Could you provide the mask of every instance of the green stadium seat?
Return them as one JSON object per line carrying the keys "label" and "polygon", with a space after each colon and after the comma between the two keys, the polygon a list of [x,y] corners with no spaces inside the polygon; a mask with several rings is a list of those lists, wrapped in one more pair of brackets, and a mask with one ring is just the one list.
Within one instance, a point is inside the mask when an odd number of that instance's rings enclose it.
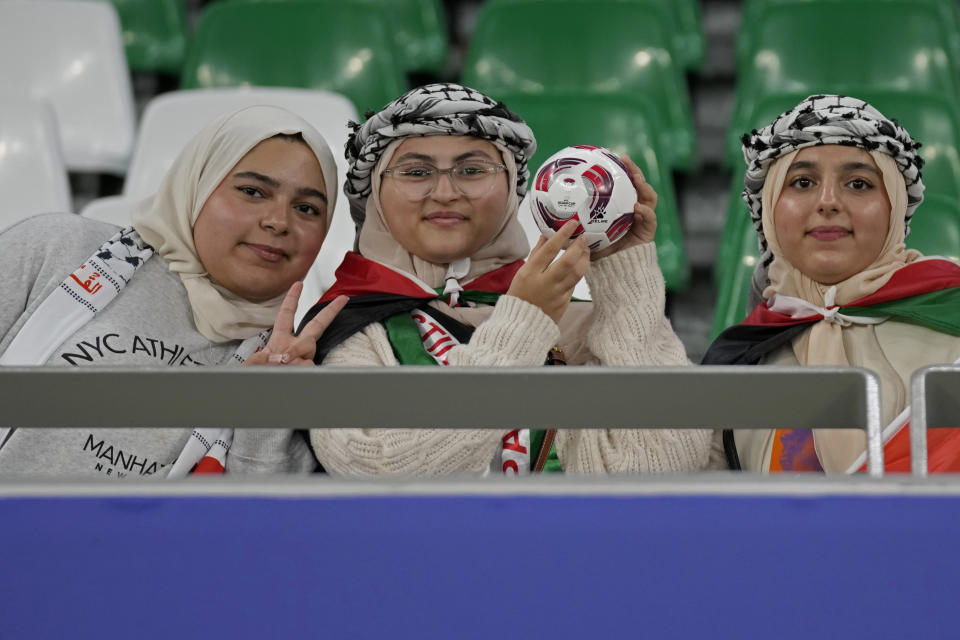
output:
{"label": "green stadium seat", "polygon": [[926,2],[906,6],[891,2],[863,0],[830,1],[820,5],[812,0],[804,3],[769,5],[754,22],[743,27],[749,31],[753,49],[739,67],[732,130],[746,131],[757,102],[765,96],[780,94],[842,93],[855,95],[855,89],[938,95],[954,103],[960,95],[957,66],[946,38],[940,12]]}
{"label": "green stadium seat", "polygon": [[960,203],[954,198],[935,193],[925,193],[924,201],[917,209],[911,221],[911,232],[906,241],[907,247],[918,249],[926,255],[947,257],[955,261],[960,260]]}
{"label": "green stadium seat", "polygon": [[732,184],[728,216],[721,235],[720,245],[714,271],[714,280],[717,293],[717,298],[711,334],[711,340],[724,329],[743,320],[746,316],[751,278],[759,256],[758,241],[746,203],[740,197],[743,183],[742,170],[734,179]]}
{"label": "green stadium seat", "polygon": [[728,197],[727,212],[719,243],[718,252],[714,269],[714,281],[718,284],[725,279],[727,270],[734,267],[741,261],[742,254],[741,228],[744,224],[752,228],[749,223],[750,217],[749,210],[746,204],[742,199],[744,169],[742,160],[732,177]]}
{"label": "green stadium seat", "polygon": [[[372,5],[382,10],[388,16],[396,47],[401,59],[400,66],[407,71],[440,74],[446,65],[449,47],[445,14],[441,0],[312,0],[318,2],[350,6],[354,8],[357,20],[366,19],[358,12],[363,11],[365,5]],[[236,2],[258,2],[271,0],[232,0]]]}
{"label": "green stadium seat", "polygon": [[361,114],[370,109],[378,109],[405,91],[404,71],[398,66],[393,41],[389,36],[388,19],[379,8],[371,6],[363,20],[357,20],[356,7],[346,4],[329,4],[306,0],[301,1],[251,2],[225,2],[207,7],[202,14],[189,50],[182,78],[182,88],[208,88],[238,86],[276,86],[324,89],[348,96]]}
{"label": "green stadium seat", "polygon": [[[932,8],[939,13],[940,18],[945,27],[944,34],[949,40],[949,44],[954,56],[954,60],[960,61],[960,8],[956,0],[874,0],[878,2],[888,2],[908,9],[920,5]],[[743,25],[753,25],[762,19],[763,12],[770,6],[779,5],[799,5],[810,4],[829,5],[822,7],[823,11],[828,12],[832,10],[831,4],[846,2],[848,0],[743,0],[741,4],[741,17]],[[737,40],[738,59],[742,59],[753,51],[753,47],[750,37],[751,29],[747,28],[741,30]]]}
{"label": "green stadium seat", "polygon": [[656,119],[663,125],[658,137],[664,163],[673,168],[691,168],[694,161],[694,128],[689,96],[683,75],[673,58],[671,42],[659,10],[645,4],[615,0],[566,0],[550,3],[548,11],[541,0],[514,0],[484,5],[480,13],[463,74],[463,83],[489,93],[518,92],[545,94],[556,92],[587,92],[607,95],[622,94],[642,96],[654,106]]}
{"label": "green stadium seat", "polygon": [[117,11],[121,24],[124,44],[128,65],[132,71],[159,72],[178,75],[183,65],[187,45],[188,33],[185,4],[185,0],[109,0]]}
{"label": "green stadium seat", "polygon": [[[942,96],[865,89],[851,91],[850,95],[867,101],[878,108],[883,114],[898,121],[923,145],[919,153],[926,161],[922,172],[924,182],[928,190],[960,199],[960,109]],[[774,120],[782,112],[793,107],[805,98],[807,94],[778,94],[762,98],[757,104],[744,130],[731,132],[727,139],[727,155],[731,165],[742,166],[742,152],[739,136],[748,130],[765,126]]]}
{"label": "green stadium seat", "polygon": [[[705,42],[698,0],[622,0],[648,6],[659,14],[661,19],[669,30],[673,53],[678,65],[683,69],[692,70],[698,69],[702,63],[705,50]],[[560,0],[538,0],[545,6],[547,11],[551,11]],[[487,5],[513,3],[517,0],[488,0]],[[525,3],[530,0],[518,0]]]}
{"label": "green stadium seat", "polygon": [[662,0],[667,6],[673,10],[678,28],[677,41],[677,55],[683,66],[689,70],[698,70],[702,64],[706,47],[701,13],[700,0]]}
{"label": "green stadium seat", "polygon": [[[529,163],[531,176],[548,157],[566,146],[581,144],[604,146],[619,154],[626,153],[635,161],[658,194],[657,214],[658,224],[656,238],[659,263],[669,290],[682,290],[688,285],[689,271],[672,179],[659,158],[655,133],[658,124],[647,112],[648,106],[634,97],[619,95],[599,95],[579,93],[551,94],[496,93],[492,95],[522,117],[532,127],[537,139],[537,152]],[[526,216],[530,213],[522,208],[520,216]],[[583,118],[584,113],[592,114],[591,118]]]}

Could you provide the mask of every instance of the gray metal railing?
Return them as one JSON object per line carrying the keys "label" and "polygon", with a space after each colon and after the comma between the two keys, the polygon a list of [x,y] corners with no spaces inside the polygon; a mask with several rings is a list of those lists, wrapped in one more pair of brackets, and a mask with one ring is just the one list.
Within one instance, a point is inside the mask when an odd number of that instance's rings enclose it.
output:
{"label": "gray metal railing", "polygon": [[881,477],[883,469],[878,378],[866,369],[831,367],[661,367],[451,368],[427,367],[379,368],[112,368],[0,367],[0,425],[18,427],[182,428],[228,426],[239,428],[505,428],[735,428],[739,429],[796,428],[863,428],[868,434],[868,474]]}
{"label": "gray metal railing", "polygon": [[911,468],[914,476],[927,477],[928,470],[927,428],[960,427],[960,366],[936,365],[922,368],[913,373],[911,380],[911,416],[909,429],[911,445]]}

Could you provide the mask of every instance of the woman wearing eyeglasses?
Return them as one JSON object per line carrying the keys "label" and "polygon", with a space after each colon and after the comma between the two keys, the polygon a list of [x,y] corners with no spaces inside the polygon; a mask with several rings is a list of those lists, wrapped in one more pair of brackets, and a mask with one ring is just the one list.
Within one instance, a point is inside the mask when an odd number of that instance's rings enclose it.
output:
{"label": "woman wearing eyeglasses", "polygon": [[[685,351],[663,314],[664,286],[653,243],[656,194],[628,159],[639,195],[632,232],[607,250],[591,255],[583,238],[575,240],[561,253],[576,225],[570,224],[549,240],[542,239],[531,253],[516,214],[529,174],[526,162],[536,148],[533,133],[521,118],[485,95],[457,84],[435,84],[411,90],[356,127],[346,147],[350,167],[345,188],[358,229],[357,252],[348,254],[338,271],[336,283],[304,318],[304,322],[343,293],[351,300],[318,342],[315,361],[330,366],[430,364],[442,366],[537,366],[550,363],[625,365],[687,364]],[[519,429],[506,433],[490,430],[313,429],[310,436],[316,455],[329,472],[348,474],[431,474],[490,471],[517,475],[540,469],[585,472],[673,471],[699,469],[707,463],[710,437],[705,431],[623,430],[560,431],[553,435]],[[585,275],[595,298],[593,303],[570,302],[574,285]],[[437,411],[458,411],[457,398],[436,398]]]}

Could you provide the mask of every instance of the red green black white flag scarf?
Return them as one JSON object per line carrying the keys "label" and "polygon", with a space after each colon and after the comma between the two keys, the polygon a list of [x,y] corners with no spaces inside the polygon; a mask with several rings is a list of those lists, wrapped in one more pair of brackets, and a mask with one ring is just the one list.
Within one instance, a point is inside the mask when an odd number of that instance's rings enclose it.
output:
{"label": "red green black white flag scarf", "polygon": [[[842,323],[876,323],[891,319],[915,324],[960,337],[960,266],[948,260],[936,258],[925,258],[909,264],[895,272],[888,282],[876,292],[842,306],[828,304],[822,309],[798,299],[779,296],[757,306],[744,321],[723,331],[708,349],[701,364],[759,364],[763,357],[790,342],[812,324],[826,318]],[[929,432],[930,472],[960,471],[960,429],[936,429]],[[885,471],[909,471],[909,438],[906,428],[909,415],[907,410],[885,429]],[[730,467],[739,469],[731,431],[724,431],[724,443]]]}
{"label": "red green black white flag scarf", "polygon": [[[350,299],[318,341],[315,362],[320,363],[333,348],[369,324],[382,322],[400,365],[447,365],[446,354],[453,346],[468,342],[474,328],[464,324],[428,305],[430,301],[441,300],[455,306],[493,305],[507,289],[524,261],[518,260],[466,282],[452,295],[442,288],[434,289],[416,278],[350,251],[336,271],[336,282],[306,314],[301,322],[301,328],[325,306],[339,295],[347,295]],[[539,445],[543,440],[543,432],[517,428],[504,436],[500,453],[493,465],[504,473],[526,474],[539,452]],[[561,470],[556,452],[552,449],[545,471]]]}

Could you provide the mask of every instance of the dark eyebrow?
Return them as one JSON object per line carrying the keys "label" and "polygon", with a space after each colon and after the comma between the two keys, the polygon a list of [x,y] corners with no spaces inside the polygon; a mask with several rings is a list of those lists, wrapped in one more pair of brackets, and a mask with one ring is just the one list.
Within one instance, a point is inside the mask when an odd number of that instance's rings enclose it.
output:
{"label": "dark eyebrow", "polygon": [[237,172],[233,177],[238,178],[251,178],[257,180],[275,188],[279,187],[280,183],[275,179],[257,172],[249,171]]}
{"label": "dark eyebrow", "polygon": [[[436,159],[430,155],[410,152],[404,154],[397,159],[398,163],[406,161],[415,160],[436,164]],[[475,149],[459,155],[454,158],[454,163],[476,156],[480,156],[489,160],[493,159],[483,150]]]}
{"label": "dark eyebrow", "polygon": [[843,165],[843,169],[847,171],[854,171],[863,170],[868,171],[878,176],[882,174],[873,166],[867,163],[859,162],[854,161]]}
{"label": "dark eyebrow", "polygon": [[[244,171],[234,174],[233,178],[247,178],[257,180],[273,188],[279,188],[282,184],[274,178],[252,171]],[[329,202],[327,196],[322,192],[314,188],[308,187],[301,187],[296,190],[296,195],[302,197],[313,197],[321,199],[325,203]]]}
{"label": "dark eyebrow", "polygon": [[458,155],[454,160],[456,162],[475,156],[480,156],[489,160],[493,159],[485,151],[477,149],[478,150],[472,150],[462,154]]}
{"label": "dark eyebrow", "polygon": [[788,172],[793,171],[799,169],[813,169],[817,167],[816,163],[808,161],[797,161],[792,163],[788,169]]}
{"label": "dark eyebrow", "polygon": [[[843,164],[841,168],[846,172],[862,170],[868,171],[878,176],[882,175],[877,169],[868,163],[855,161]],[[788,172],[800,169],[810,170],[819,168],[817,163],[809,161],[796,161],[790,165]]]}
{"label": "dark eyebrow", "polygon": [[327,203],[328,199],[326,195],[320,191],[316,189],[308,187],[301,187],[296,190],[296,196],[307,197],[314,197],[320,199],[325,203]]}
{"label": "dark eyebrow", "polygon": [[430,156],[425,154],[415,153],[405,153],[397,159],[399,163],[408,160],[417,160],[431,163],[431,164],[435,163],[434,158]]}

